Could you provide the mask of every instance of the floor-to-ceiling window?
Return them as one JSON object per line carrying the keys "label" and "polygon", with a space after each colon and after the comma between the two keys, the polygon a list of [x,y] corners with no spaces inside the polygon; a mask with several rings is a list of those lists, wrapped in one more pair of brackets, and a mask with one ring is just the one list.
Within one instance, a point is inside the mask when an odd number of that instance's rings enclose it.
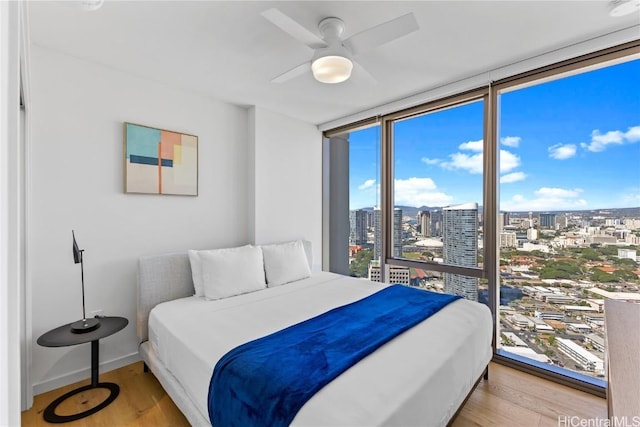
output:
{"label": "floor-to-ceiling window", "polygon": [[[346,206],[335,218],[349,225],[344,233],[325,234],[329,240],[346,237],[341,248],[365,239],[362,229],[364,214],[353,212],[367,210],[366,241],[362,258],[342,256],[353,267],[360,263],[358,276],[456,294],[488,304],[496,318],[496,360],[602,395],[605,383],[604,352],[606,348],[604,300],[608,298],[640,302],[640,87],[636,84],[640,69],[640,42],[636,41],[494,82],[482,88],[370,120],[368,128],[359,124],[325,135],[337,135],[336,144],[349,159],[348,168],[325,167],[325,173],[344,176],[336,191],[348,190]],[[355,149],[360,137],[364,147],[374,150],[376,160]],[[360,173],[367,161],[378,169]],[[347,151],[343,141],[355,141]]]}
{"label": "floor-to-ceiling window", "polygon": [[332,133],[327,142],[327,162],[331,171],[331,178],[327,185],[332,189],[327,196],[332,208],[326,226],[330,231],[332,250],[330,265],[332,271],[350,275],[354,277],[379,279],[379,261],[380,255],[375,253],[376,245],[380,244],[379,240],[381,227],[380,220],[380,125],[376,120],[345,130]]}
{"label": "floor-to-ceiling window", "polygon": [[567,370],[569,374],[585,375],[597,383],[605,379],[605,326],[603,309],[605,298],[640,301],[638,252],[640,240],[640,85],[640,59],[620,63],[602,64],[520,84],[508,85],[499,92],[499,116],[500,170],[500,219],[499,223],[500,273],[499,348],[507,355],[517,355],[533,362]]}
{"label": "floor-to-ceiling window", "polygon": [[357,130],[349,133],[349,220],[350,224],[349,247],[349,272],[351,276],[369,278],[372,265],[379,262],[379,255],[375,251],[380,228],[379,220],[380,198],[379,186],[380,182],[380,126],[377,124],[372,126]]}
{"label": "floor-to-ceiling window", "polygon": [[[485,92],[470,96],[436,103],[405,112],[389,118],[390,173],[389,192],[393,211],[389,213],[390,243],[388,252],[390,276],[401,277],[400,272],[405,271],[406,283],[426,289],[455,294],[478,301],[483,245],[482,232],[484,124]],[[474,269],[476,274],[469,274],[468,269]]]}

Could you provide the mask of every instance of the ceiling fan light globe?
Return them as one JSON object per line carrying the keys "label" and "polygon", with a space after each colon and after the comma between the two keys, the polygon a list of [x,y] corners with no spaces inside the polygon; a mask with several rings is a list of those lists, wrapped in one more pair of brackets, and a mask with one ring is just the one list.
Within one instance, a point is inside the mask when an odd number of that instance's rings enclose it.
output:
{"label": "ceiling fan light globe", "polygon": [[315,59],[312,64],[312,71],[315,78],[318,82],[333,84],[343,82],[350,78],[353,67],[353,64],[351,60],[342,56],[330,55]]}

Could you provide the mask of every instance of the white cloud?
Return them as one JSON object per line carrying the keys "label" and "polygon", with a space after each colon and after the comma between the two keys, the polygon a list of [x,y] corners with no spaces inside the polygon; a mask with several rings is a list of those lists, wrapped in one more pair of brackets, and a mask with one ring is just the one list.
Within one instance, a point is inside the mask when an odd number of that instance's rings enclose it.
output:
{"label": "white cloud", "polygon": [[580,145],[584,148],[592,152],[600,152],[605,150],[610,144],[620,145],[626,143],[633,143],[640,140],[640,126],[629,127],[625,133],[619,130],[609,131],[602,135],[599,130],[593,130],[591,134],[591,141],[589,144],[583,143]]}
{"label": "white cloud", "polygon": [[625,134],[625,139],[632,143],[635,142],[640,141],[640,126],[636,126],[629,128]]}
{"label": "white cloud", "polygon": [[362,184],[357,187],[359,191],[360,190],[363,191],[374,187],[376,182],[376,180],[374,179],[370,179],[368,180],[367,180]]}
{"label": "white cloud", "polygon": [[463,153],[456,153],[449,155],[451,161],[447,162],[442,162],[441,165],[444,169],[453,170],[461,169],[466,171],[472,174],[481,174],[483,170],[483,154],[481,153],[470,155]]}
{"label": "white cloud", "polygon": [[520,157],[508,151],[504,150],[500,150],[500,172],[503,173],[508,172],[520,166]]}
{"label": "white cloud", "polygon": [[482,152],[483,150],[483,140],[478,140],[476,141],[470,141],[463,143],[459,145],[459,149],[464,150],[468,150],[478,152]]}
{"label": "white cloud", "polygon": [[520,194],[514,195],[511,199],[505,200],[501,200],[500,209],[508,211],[532,211],[557,210],[584,209],[588,204],[586,200],[580,197],[583,189],[568,189],[544,187],[534,191],[534,198],[528,199]]}
{"label": "white cloud", "polygon": [[556,144],[548,148],[549,156],[555,159],[562,160],[570,158],[575,156],[577,148],[575,144]]}
{"label": "white cloud", "polygon": [[442,160],[440,159],[435,158],[433,159],[425,157],[424,157],[420,160],[424,163],[428,165],[436,165],[442,162]]}
{"label": "white cloud", "polygon": [[517,182],[526,179],[527,175],[525,173],[521,172],[513,172],[515,173],[511,173],[501,176],[500,179],[500,184]]}
{"label": "white cloud", "polygon": [[476,141],[470,141],[460,144],[458,148],[461,150],[465,150],[477,152],[477,154],[455,153],[449,155],[450,161],[444,161],[440,162],[440,166],[444,169],[451,170],[464,170],[472,174],[481,174],[483,170],[483,140],[478,140]]}
{"label": "white cloud", "polygon": [[510,147],[516,148],[518,147],[520,142],[521,142],[521,137],[515,136],[509,136],[501,138],[500,142],[504,145]]}
{"label": "white cloud", "polygon": [[567,189],[557,188],[542,187],[534,192],[537,196],[542,197],[570,198],[574,198],[579,196],[583,191],[582,189],[575,189],[571,190]]}
{"label": "white cloud", "polygon": [[607,145],[614,144],[622,144],[624,140],[624,134],[619,131],[610,131],[605,134],[600,134],[599,130],[594,130],[591,135],[592,138],[590,143],[587,148],[590,151],[595,152],[599,152],[604,151],[607,147]]}
{"label": "white cloud", "polygon": [[424,178],[412,177],[407,179],[396,179],[394,182],[394,193],[395,197],[394,204],[420,207],[418,206],[445,206],[451,204],[454,198],[438,190],[434,181],[430,178]]}
{"label": "white cloud", "polygon": [[[465,153],[456,153],[449,155],[450,161],[446,162],[441,162],[440,166],[445,169],[452,170],[464,170],[472,174],[481,174],[483,171],[483,155],[482,150],[477,150],[479,141],[473,141],[467,143],[461,144],[460,148],[464,147],[469,150],[480,151],[479,153],[470,155]],[[508,151],[504,150],[500,150],[500,173],[508,172],[520,166],[521,161],[519,156]]]}

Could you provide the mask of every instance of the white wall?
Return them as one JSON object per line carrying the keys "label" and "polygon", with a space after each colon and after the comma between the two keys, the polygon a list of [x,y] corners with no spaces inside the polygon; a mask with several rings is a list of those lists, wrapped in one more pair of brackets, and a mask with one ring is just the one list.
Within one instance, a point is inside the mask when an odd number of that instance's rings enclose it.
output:
{"label": "white wall", "polygon": [[20,301],[21,259],[20,252],[21,248],[19,216],[21,212],[19,191],[21,184],[20,150],[19,143],[20,127],[18,98],[19,88],[19,43],[21,31],[20,24],[20,5],[16,2],[0,2],[0,425],[20,425],[20,393],[16,391],[20,385],[20,324],[21,314]]}
{"label": "white wall", "polygon": [[[36,394],[90,375],[90,344],[60,348],[43,348],[34,343],[37,337],[55,327],[81,318],[80,266],[73,263],[71,248],[71,229],[75,230],[79,245],[84,249],[87,314],[98,309],[104,310],[104,315],[125,316],[130,322],[126,329],[101,341],[100,361],[108,370],[138,359],[135,320],[137,259],[142,255],[198,248],[223,247],[248,243],[251,237],[246,227],[249,216],[247,160],[248,154],[247,110],[198,95],[181,91],[33,45],[31,55],[32,130],[30,151],[31,167],[29,199],[31,227],[28,244],[28,266],[33,298],[33,345],[32,380]],[[123,194],[123,125],[124,121],[193,134],[199,137],[199,197]]]}
{"label": "white wall", "polygon": [[313,243],[314,269],[320,270],[322,258],[322,135],[316,126],[258,107],[252,107],[249,113],[252,138],[249,142],[255,159],[255,168],[253,172],[254,198],[254,242],[260,244],[299,238],[309,239]]}

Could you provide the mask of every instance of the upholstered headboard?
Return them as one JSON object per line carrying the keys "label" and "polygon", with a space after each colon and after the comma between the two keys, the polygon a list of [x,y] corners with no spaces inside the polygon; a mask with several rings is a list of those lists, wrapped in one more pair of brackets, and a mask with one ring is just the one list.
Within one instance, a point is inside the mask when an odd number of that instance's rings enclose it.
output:
{"label": "upholstered headboard", "polygon": [[[184,252],[141,257],[138,263],[137,323],[137,333],[139,344],[148,340],[148,320],[151,309],[160,303],[194,295],[195,291],[193,283],[190,263],[188,255]],[[311,241],[302,240],[310,268],[313,262]]]}
{"label": "upholstered headboard", "polygon": [[151,309],[160,303],[193,295],[194,289],[188,253],[173,253],[169,254],[141,257],[138,263],[137,325],[137,335],[140,343],[148,340],[148,320]]}

